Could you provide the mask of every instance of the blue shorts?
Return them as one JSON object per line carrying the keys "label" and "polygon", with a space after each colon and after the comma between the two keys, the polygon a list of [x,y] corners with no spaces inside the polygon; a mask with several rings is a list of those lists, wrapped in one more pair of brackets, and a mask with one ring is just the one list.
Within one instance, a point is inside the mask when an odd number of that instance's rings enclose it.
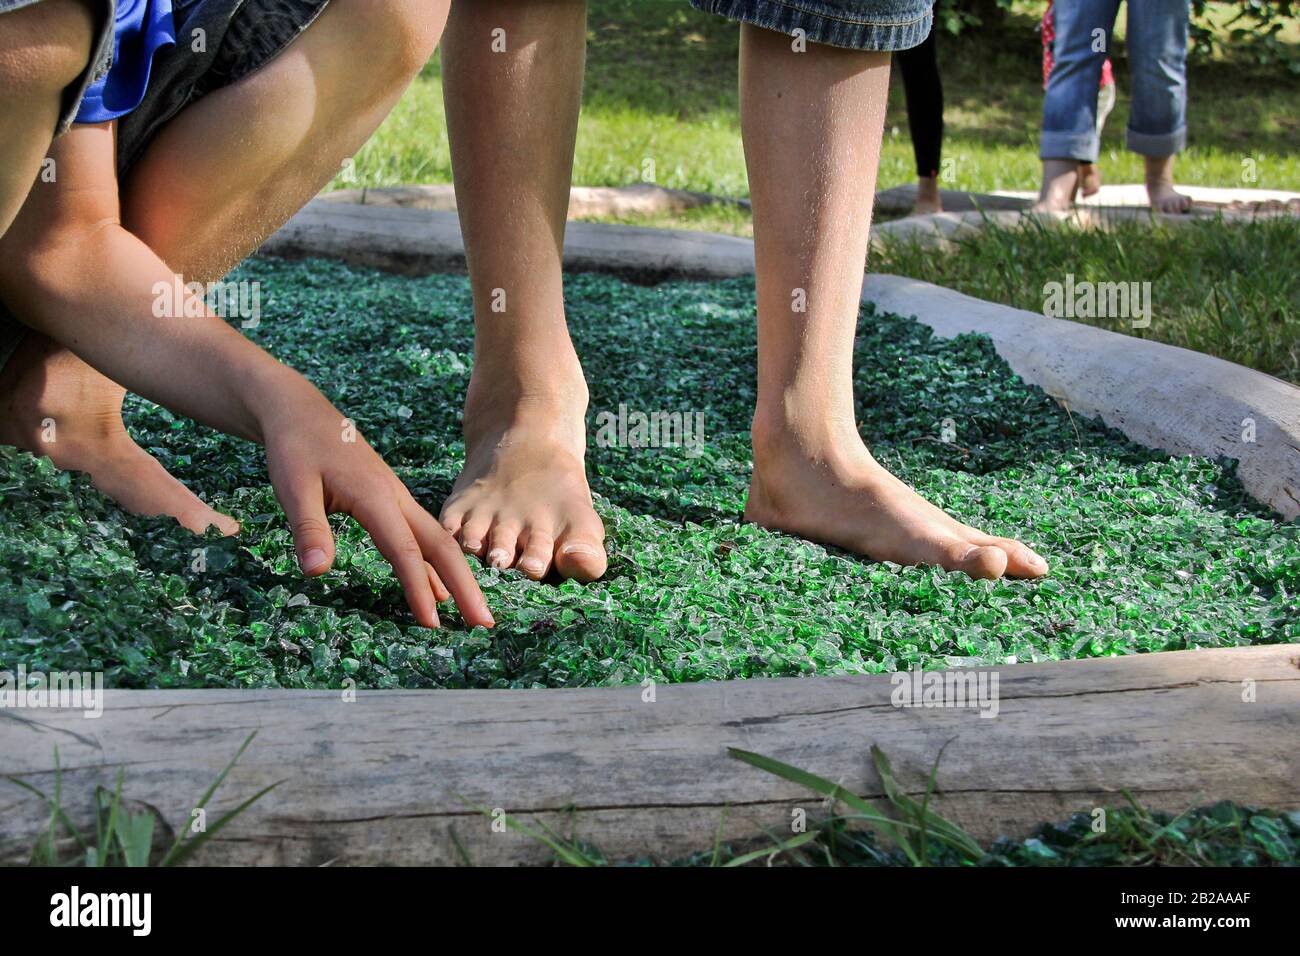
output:
{"label": "blue shorts", "polygon": [[[125,174],[141,157],[163,126],[196,101],[257,71],[290,45],[317,17],[329,0],[171,0],[176,43],[159,45],[149,53],[148,86],[134,107],[116,120],[116,155],[119,177]],[[63,118],[57,132],[64,132],[76,116],[93,84],[108,75],[113,61],[116,5],[110,0],[99,0],[99,30],[85,75],[67,93]],[[0,369],[18,347],[26,330],[0,301]],[[41,0],[0,0],[0,14],[36,3]],[[219,148],[229,131],[214,131],[214,148]]]}
{"label": "blue shorts", "polygon": [[696,9],[789,35],[800,29],[808,41],[831,46],[860,50],[888,52],[913,48],[924,41],[932,28],[932,0],[763,0],[689,0]]}

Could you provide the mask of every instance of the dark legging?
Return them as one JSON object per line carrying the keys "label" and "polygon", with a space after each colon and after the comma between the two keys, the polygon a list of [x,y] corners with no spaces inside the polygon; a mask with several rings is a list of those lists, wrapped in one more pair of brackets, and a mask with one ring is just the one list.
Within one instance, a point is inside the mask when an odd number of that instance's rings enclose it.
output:
{"label": "dark legging", "polygon": [[907,112],[917,169],[917,177],[937,177],[939,169],[943,128],[943,92],[935,54],[935,29],[932,29],[924,42],[917,46],[894,54],[903,78]]}

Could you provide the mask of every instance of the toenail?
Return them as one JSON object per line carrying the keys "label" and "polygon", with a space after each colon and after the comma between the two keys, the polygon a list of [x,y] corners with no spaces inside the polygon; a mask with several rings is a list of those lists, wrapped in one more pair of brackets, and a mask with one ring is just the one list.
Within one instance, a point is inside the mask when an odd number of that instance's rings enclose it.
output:
{"label": "toenail", "polygon": [[495,549],[488,554],[488,565],[495,569],[502,569],[508,565],[509,554],[505,550],[499,549]]}
{"label": "toenail", "polygon": [[580,554],[599,557],[600,553],[597,549],[589,545],[581,543],[572,543],[563,547],[561,553],[566,555],[573,554]]}
{"label": "toenail", "polygon": [[468,553],[474,553],[481,549],[483,543],[476,541],[464,541],[462,544],[462,549]]}
{"label": "toenail", "polygon": [[300,566],[303,571],[307,573],[311,573],[320,569],[326,565],[327,559],[325,552],[321,549],[317,548],[312,548],[305,553],[300,560]]}
{"label": "toenail", "polygon": [[545,569],[545,565],[541,561],[535,560],[525,560],[520,562],[520,568],[526,571],[534,573],[540,573]]}

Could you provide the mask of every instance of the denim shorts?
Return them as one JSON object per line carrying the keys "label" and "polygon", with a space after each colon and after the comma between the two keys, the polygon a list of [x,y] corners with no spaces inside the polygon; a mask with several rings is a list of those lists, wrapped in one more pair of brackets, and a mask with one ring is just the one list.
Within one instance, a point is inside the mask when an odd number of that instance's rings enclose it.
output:
{"label": "denim shorts", "polygon": [[[329,0],[173,0],[177,43],[163,48],[155,55],[148,88],[139,107],[117,120],[117,166],[120,177],[138,161],[161,129],[184,109],[207,94],[234,83],[270,62],[307,28],[326,6]],[[26,330],[0,302],[0,368],[13,355]],[[77,87],[65,117],[71,119],[93,77],[89,75]],[[112,5],[106,2],[109,29],[108,56],[96,69],[107,70],[112,54]],[[39,0],[0,0],[0,12],[24,6]],[[215,133],[213,149],[223,147]]]}
{"label": "denim shorts", "polygon": [[[115,0],[98,0],[95,4],[96,26],[86,70],[66,91],[60,121],[56,131],[56,135],[66,131],[74,120],[87,89],[94,83],[106,75],[111,65],[114,51],[114,29]],[[0,0],[0,15],[34,5],[42,0]],[[4,22],[0,19],[0,30]]]}
{"label": "denim shorts", "polygon": [[923,42],[932,29],[932,0],[775,0],[689,0],[696,9],[789,35],[800,29],[808,41],[832,46],[859,50],[888,52],[912,48]]}

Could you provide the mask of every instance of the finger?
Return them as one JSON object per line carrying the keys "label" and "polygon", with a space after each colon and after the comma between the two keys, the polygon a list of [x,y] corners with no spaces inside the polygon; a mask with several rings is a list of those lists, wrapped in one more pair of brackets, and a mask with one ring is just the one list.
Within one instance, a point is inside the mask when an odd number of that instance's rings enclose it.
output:
{"label": "finger", "polygon": [[283,481],[275,489],[290,525],[300,569],[308,576],[318,576],[328,571],[335,557],[335,544],[324,507],[323,489],[319,474],[314,473]]}
{"label": "finger", "polygon": [[367,497],[364,504],[354,510],[353,515],[368,532],[380,552],[392,566],[401,584],[408,604],[418,623],[425,627],[436,627],[436,603],[421,549],[394,496],[381,494]]}
{"label": "finger", "polygon": [[433,517],[408,495],[401,503],[402,511],[418,540],[425,558],[434,568],[451,593],[462,616],[468,625],[491,627],[495,625],[493,616],[459,545]]}
{"label": "finger", "polygon": [[433,567],[426,562],[425,566],[435,598],[437,602],[442,602],[450,599],[450,593]]}

